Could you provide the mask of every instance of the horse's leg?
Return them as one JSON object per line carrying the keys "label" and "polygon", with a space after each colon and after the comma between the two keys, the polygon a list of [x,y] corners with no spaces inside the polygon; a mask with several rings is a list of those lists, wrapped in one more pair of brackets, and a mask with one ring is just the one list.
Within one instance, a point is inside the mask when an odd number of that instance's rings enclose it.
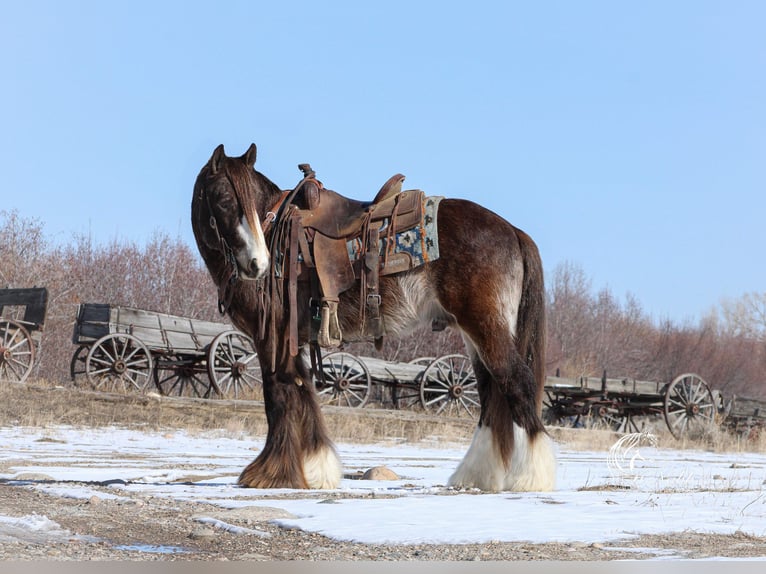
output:
{"label": "horse's leg", "polygon": [[461,330],[473,360],[481,402],[481,415],[471,446],[450,480],[452,486],[490,490],[551,490],[555,484],[555,462],[551,440],[546,433],[540,417],[540,408],[544,382],[544,291],[541,262],[535,245],[529,237],[494,214],[475,204],[458,200],[443,200],[438,217],[441,257],[433,265],[433,278],[440,304],[454,319]]}
{"label": "horse's leg", "polygon": [[289,358],[282,374],[270,373],[267,368],[263,368],[263,380],[264,398],[268,427],[266,442],[259,456],[243,470],[238,480],[241,486],[259,488],[335,488],[339,485],[342,474],[341,464],[333,444],[329,438],[313,384],[304,360],[300,356]]}
{"label": "horse's leg", "polygon": [[[514,349],[504,359],[495,363],[492,370],[485,365],[485,360],[492,363],[492,359],[482,359],[471,343],[466,341],[471,352],[481,400],[481,417],[466,455],[449,480],[450,485],[459,488],[475,488],[492,491],[510,490],[521,491],[544,491],[553,489],[555,481],[555,461],[551,440],[546,433],[535,408],[536,398],[534,379],[531,371]],[[491,357],[485,346],[484,357]]]}

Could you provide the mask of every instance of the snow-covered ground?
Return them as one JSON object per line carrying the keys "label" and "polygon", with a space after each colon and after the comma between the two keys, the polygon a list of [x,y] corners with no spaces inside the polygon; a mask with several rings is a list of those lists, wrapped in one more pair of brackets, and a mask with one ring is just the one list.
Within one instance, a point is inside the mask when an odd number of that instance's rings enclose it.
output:
{"label": "snow-covered ground", "polygon": [[[667,450],[646,444],[623,444],[609,452],[582,452],[559,448],[557,489],[553,492],[482,494],[452,491],[444,486],[468,445],[421,444],[337,445],[348,476],[375,466],[386,465],[402,478],[391,482],[344,479],[339,490],[359,497],[328,498],[328,491],[301,492],[300,498],[288,498],[297,491],[240,489],[234,485],[240,470],[255,457],[263,443],[248,437],[228,437],[219,432],[187,434],[183,432],[158,433],[119,429],[81,430],[59,427],[51,428],[0,428],[0,478],[65,497],[88,498],[97,493],[88,483],[108,483],[115,498],[132,491],[176,499],[204,501],[227,508],[250,506],[278,507],[294,517],[275,519],[278,523],[338,539],[372,543],[456,543],[504,541],[603,543],[637,535],[691,531],[709,533],[742,533],[766,537],[766,454]],[[7,517],[0,511],[0,542],[23,530],[55,539],[61,527],[41,516]]]}

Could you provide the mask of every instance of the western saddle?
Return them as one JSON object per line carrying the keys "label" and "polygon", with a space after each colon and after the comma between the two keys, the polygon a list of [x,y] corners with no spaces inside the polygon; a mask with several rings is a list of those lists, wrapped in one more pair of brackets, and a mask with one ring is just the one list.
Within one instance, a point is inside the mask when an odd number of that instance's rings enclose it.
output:
{"label": "western saddle", "polygon": [[297,319],[297,280],[310,281],[314,309],[311,340],[321,347],[339,347],[343,338],[338,316],[339,295],[360,283],[360,317],[363,333],[373,338],[378,349],[382,345],[383,327],[380,310],[379,276],[409,271],[414,265],[408,253],[394,253],[397,234],[422,225],[424,194],[421,190],[402,191],[403,175],[397,173],[385,183],[371,202],[352,200],[324,187],[308,164],[300,164],[305,177],[294,190],[286,193],[266,218],[266,232],[271,224],[275,227],[272,237],[272,259],[280,262],[278,274],[287,275],[290,304],[290,354],[298,354]]}

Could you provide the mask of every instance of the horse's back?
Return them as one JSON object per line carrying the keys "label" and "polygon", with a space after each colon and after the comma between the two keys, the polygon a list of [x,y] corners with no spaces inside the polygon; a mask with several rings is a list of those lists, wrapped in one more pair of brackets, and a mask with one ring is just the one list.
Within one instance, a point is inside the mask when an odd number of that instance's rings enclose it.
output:
{"label": "horse's back", "polygon": [[512,272],[516,265],[522,264],[526,261],[536,267],[541,265],[539,253],[536,245],[530,236],[494,212],[469,200],[457,199],[445,199],[440,202],[437,218],[440,258],[434,265],[436,274],[446,279],[460,277],[468,280],[473,273],[475,280],[490,279],[499,273]]}

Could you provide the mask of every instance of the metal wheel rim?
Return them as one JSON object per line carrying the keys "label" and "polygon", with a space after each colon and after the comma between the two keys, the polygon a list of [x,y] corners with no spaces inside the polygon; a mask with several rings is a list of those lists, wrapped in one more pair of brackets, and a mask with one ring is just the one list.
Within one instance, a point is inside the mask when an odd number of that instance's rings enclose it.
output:
{"label": "metal wheel rim", "polygon": [[[115,392],[146,392],[152,372],[152,361],[151,354],[143,343],[133,335],[116,333],[106,335],[96,341],[91,347],[88,353],[85,366],[87,379],[94,389]],[[121,368],[117,369],[118,364]]]}
{"label": "metal wheel rim", "polygon": [[211,391],[206,368],[198,362],[188,357],[170,355],[155,361],[153,372],[155,386],[160,393],[165,396],[181,396],[201,398],[207,398]]}
{"label": "metal wheel rim", "polygon": [[35,357],[35,347],[30,334],[24,326],[12,320],[0,320],[0,369],[0,380],[10,382],[24,382],[33,368]]}
{"label": "metal wheel rim", "polygon": [[253,341],[250,337],[238,331],[226,331],[216,336],[212,342],[208,351],[208,375],[213,388],[219,396],[238,399],[242,395],[250,394],[257,388],[262,385],[262,376]]}
{"label": "metal wheel rim", "polygon": [[86,370],[85,365],[89,348],[87,345],[79,345],[73,354],[70,364],[70,378],[73,383],[77,384],[79,379],[86,375]]}
{"label": "metal wheel rim", "polygon": [[709,387],[705,381],[697,375],[692,373],[679,375],[668,387],[665,394],[664,414],[667,426],[674,437],[679,439],[683,436],[691,436],[708,431],[712,426],[715,420],[716,410],[714,399]]}
{"label": "metal wheel rim", "polygon": [[[460,416],[466,414],[475,419],[480,411],[480,404],[477,381],[469,357],[459,354],[454,354],[441,357],[433,361],[421,375],[420,392],[421,404],[426,411],[441,414],[445,412],[450,415]],[[455,387],[459,387],[462,391],[457,395]]]}
{"label": "metal wheel rim", "polygon": [[326,383],[323,387],[320,381],[315,381],[318,397],[321,404],[326,405],[345,406],[353,408],[362,408],[367,402],[370,394],[371,378],[368,369],[360,359],[350,353],[339,351],[327,355],[322,361],[324,376]]}

